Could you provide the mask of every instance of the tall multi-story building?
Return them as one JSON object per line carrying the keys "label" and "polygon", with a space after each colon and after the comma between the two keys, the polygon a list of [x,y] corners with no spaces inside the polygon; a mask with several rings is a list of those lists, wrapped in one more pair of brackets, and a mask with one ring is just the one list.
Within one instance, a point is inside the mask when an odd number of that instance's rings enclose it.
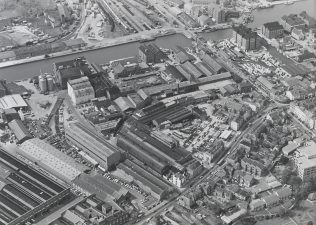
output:
{"label": "tall multi-story building", "polygon": [[291,112],[307,126],[311,129],[316,129],[316,117],[315,113],[314,113],[306,108],[302,105],[291,104],[290,108]]}
{"label": "tall multi-story building", "polygon": [[215,9],[214,17],[217,22],[218,23],[222,23],[226,22],[226,10],[224,8],[220,8],[216,10]]}
{"label": "tall multi-story building", "polygon": [[88,77],[96,74],[97,72],[95,68],[83,57],[80,57],[73,60],[55,63],[53,64],[53,68],[55,76],[56,83],[63,89],[67,89],[67,82],[70,80],[79,78],[83,76],[88,76]]}
{"label": "tall multi-story building", "polygon": [[296,153],[295,161],[297,168],[298,172],[298,176],[304,181],[311,179],[316,177],[316,144],[314,141],[310,141],[312,142],[309,142],[304,146],[298,149]]}
{"label": "tall multi-story building", "polygon": [[246,51],[258,49],[260,45],[260,40],[258,35],[257,32],[252,31],[252,29],[244,26],[240,26],[238,27],[234,27],[233,32],[233,40],[237,45],[237,46]]}
{"label": "tall multi-story building", "polygon": [[6,81],[4,80],[0,80],[0,98],[6,95],[7,94]]}
{"label": "tall multi-story building", "polygon": [[217,22],[218,23],[223,23],[227,22],[231,19],[234,18],[238,18],[240,17],[240,13],[237,11],[233,10],[229,10],[225,8],[219,8],[214,10],[213,17]]}
{"label": "tall multi-story building", "polygon": [[139,48],[139,55],[142,61],[143,61],[146,63],[161,63],[166,57],[165,55],[156,44],[152,43],[147,43],[149,44],[142,44]]}
{"label": "tall multi-story building", "polygon": [[244,157],[241,161],[241,166],[244,171],[252,175],[257,176],[263,176],[266,171],[265,166],[260,162],[259,161]]}
{"label": "tall multi-story building", "polygon": [[67,83],[68,94],[70,97],[74,105],[76,105],[87,102],[96,97],[95,96],[94,90],[88,78],[89,77],[83,76],[85,77],[77,78],[79,79],[69,80]]}
{"label": "tall multi-story building", "polygon": [[264,36],[270,39],[275,38],[279,38],[283,36],[284,29],[282,25],[278,24],[280,23],[276,21],[275,22],[271,22],[263,24],[261,31]]}

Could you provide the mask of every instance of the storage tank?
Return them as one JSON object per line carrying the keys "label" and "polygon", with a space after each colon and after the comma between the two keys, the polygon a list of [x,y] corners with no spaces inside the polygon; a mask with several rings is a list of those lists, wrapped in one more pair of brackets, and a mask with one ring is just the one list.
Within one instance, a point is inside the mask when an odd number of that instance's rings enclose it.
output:
{"label": "storage tank", "polygon": [[46,92],[47,90],[47,80],[45,75],[40,75],[39,78],[39,86],[42,92]]}
{"label": "storage tank", "polygon": [[54,89],[54,81],[52,75],[48,75],[47,78],[47,83],[48,91],[53,91]]}

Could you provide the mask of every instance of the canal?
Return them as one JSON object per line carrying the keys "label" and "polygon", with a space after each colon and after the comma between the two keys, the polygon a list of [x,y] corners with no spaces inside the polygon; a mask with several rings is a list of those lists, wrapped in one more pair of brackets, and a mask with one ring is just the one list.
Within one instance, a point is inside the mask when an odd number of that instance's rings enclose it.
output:
{"label": "canal", "polygon": [[[79,53],[75,53],[71,55],[57,57],[44,60],[4,68],[0,68],[0,78],[10,81],[19,80],[29,78],[40,74],[40,72],[45,73],[52,73],[52,63],[73,59],[82,56],[86,57],[88,61],[93,62],[98,64],[102,64],[111,60],[138,55],[137,54],[139,44],[137,41],[132,43],[124,44],[116,46],[93,50],[91,51]],[[261,26],[264,23],[279,20],[284,15],[295,13],[297,14],[305,10],[312,16],[316,17],[316,0],[304,0],[288,5],[277,5],[272,8],[264,9],[259,9],[254,11],[254,22],[248,25],[253,28]],[[157,45],[164,48],[172,48],[177,45],[185,47],[191,46],[191,41],[181,34],[169,35],[171,36],[160,37],[155,40]],[[207,40],[219,40],[231,37],[232,29],[228,29],[207,33],[199,34]]]}
{"label": "canal", "polygon": [[296,3],[286,5],[286,4],[277,5],[271,8],[254,10],[256,11],[253,12],[254,18],[254,22],[250,24],[249,23],[249,27],[254,28],[256,28],[260,26],[265,23],[279,20],[283,15],[294,14],[298,14],[302,12],[302,11],[306,11],[308,14],[316,19],[316,0],[300,0],[302,1],[294,2]]}
{"label": "canal", "polygon": [[[138,52],[139,42],[134,42],[125,44],[99,49],[79,53],[75,53],[70,55],[62,56],[29,63],[12,66],[4,68],[0,68],[0,78],[9,81],[20,80],[32,77],[41,73],[52,73],[53,66],[52,68],[53,63],[58,62],[74,59],[82,56],[86,57],[88,61],[92,63],[103,64],[112,60],[128,57],[135,56]],[[157,38],[155,41],[157,45],[163,48],[172,48],[177,45],[187,47],[191,46],[191,40],[180,34],[176,34]]]}
{"label": "canal", "polygon": [[[308,14],[316,19],[316,0],[303,0],[287,5],[286,4],[276,5],[271,8],[253,10],[254,20],[251,24],[248,24],[248,27],[255,28],[259,27],[265,23],[270,22],[277,21],[284,15],[294,14],[298,14],[305,10]],[[229,38],[231,37],[232,31],[231,29],[223,30],[211,33],[201,33],[200,35],[207,40],[217,40]]]}

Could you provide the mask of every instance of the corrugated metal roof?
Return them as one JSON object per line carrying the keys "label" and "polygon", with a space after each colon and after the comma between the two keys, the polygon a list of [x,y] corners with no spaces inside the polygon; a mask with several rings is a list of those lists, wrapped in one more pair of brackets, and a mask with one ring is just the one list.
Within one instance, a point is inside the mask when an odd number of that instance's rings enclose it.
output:
{"label": "corrugated metal roof", "polygon": [[[113,154],[119,151],[118,150],[118,149],[107,141],[102,135],[95,132],[87,128],[80,123],[78,122],[74,122],[76,123],[72,123],[67,127],[66,128],[66,132],[79,142],[83,144],[81,145],[87,146],[88,149],[96,154],[99,154],[100,156],[109,157]],[[73,135],[76,134],[76,136]]]}
{"label": "corrugated metal roof", "polygon": [[23,107],[27,107],[27,104],[23,98],[18,94],[14,94],[16,95],[7,95],[1,98],[0,99],[0,108],[4,109],[15,108]]}
{"label": "corrugated metal roof", "polygon": [[18,149],[18,153],[42,166],[50,172],[59,178],[63,180],[72,181],[84,171],[88,169],[88,168],[82,165],[77,163],[74,159],[66,155],[47,143],[37,138],[24,141]]}
{"label": "corrugated metal roof", "polygon": [[21,120],[13,120],[8,124],[10,129],[14,132],[15,135],[19,142],[20,141],[24,139],[28,139],[33,138],[33,137],[24,125]]}

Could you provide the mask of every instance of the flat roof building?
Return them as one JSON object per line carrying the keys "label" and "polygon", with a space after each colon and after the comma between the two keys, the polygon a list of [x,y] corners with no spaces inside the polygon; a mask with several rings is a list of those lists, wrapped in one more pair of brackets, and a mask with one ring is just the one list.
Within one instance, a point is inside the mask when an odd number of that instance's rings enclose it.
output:
{"label": "flat roof building", "polygon": [[119,163],[120,159],[121,159],[121,155],[118,149],[107,141],[104,136],[96,132],[91,130],[78,122],[74,122],[65,127],[66,138],[74,144],[82,149],[98,162],[101,166],[107,170],[110,167],[114,166]]}
{"label": "flat roof building", "polygon": [[85,76],[83,77],[71,80],[70,79],[67,83],[68,94],[70,97],[74,105],[77,105],[83,103],[88,102],[92,99],[96,97],[95,96],[94,90],[88,78],[88,77]]}
{"label": "flat roof building", "polygon": [[54,71],[57,84],[63,89],[67,89],[67,82],[70,80],[79,78],[83,76],[88,76],[88,77],[97,73],[97,72],[93,66],[87,62],[87,61],[84,57],[80,57],[73,60],[66,61],[62,62],[57,62],[53,64],[53,69]]}
{"label": "flat roof building", "polygon": [[243,26],[234,27],[233,32],[233,40],[237,45],[239,47],[245,51],[254,50],[259,48],[260,44],[259,36],[258,36],[257,32],[252,31],[252,29],[244,26],[242,25]]}
{"label": "flat roof building", "polygon": [[264,36],[270,39],[275,38],[279,38],[283,36],[284,29],[282,25],[278,24],[280,23],[276,21],[275,22],[271,22],[263,24],[261,31]]}
{"label": "flat roof building", "polygon": [[160,63],[167,58],[166,57],[166,56],[160,49],[156,44],[151,42],[152,43],[145,43],[139,46],[139,55],[141,60],[146,63]]}
{"label": "flat roof building", "polygon": [[297,168],[298,172],[298,176],[304,181],[315,178],[316,176],[316,144],[314,141],[310,141],[304,146],[299,148],[296,153],[295,161]]}
{"label": "flat roof building", "polygon": [[1,98],[7,94],[6,80],[5,82],[5,80],[1,80],[0,78],[0,98]]}

